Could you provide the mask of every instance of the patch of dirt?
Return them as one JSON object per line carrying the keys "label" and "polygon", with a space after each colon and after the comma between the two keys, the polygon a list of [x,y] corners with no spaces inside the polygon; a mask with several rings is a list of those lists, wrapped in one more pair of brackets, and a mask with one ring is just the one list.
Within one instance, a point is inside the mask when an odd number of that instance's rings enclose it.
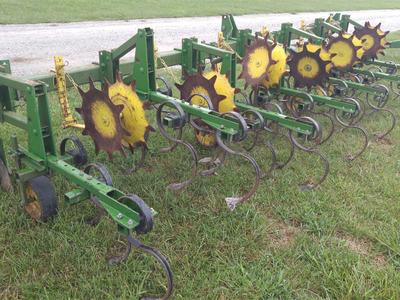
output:
{"label": "patch of dirt", "polygon": [[374,257],[374,264],[379,267],[385,266],[387,264],[387,260],[385,256],[383,255],[378,255]]}
{"label": "patch of dirt", "polygon": [[365,239],[357,239],[356,237],[343,233],[339,233],[337,237],[337,238],[345,243],[345,244],[349,249],[351,251],[360,255],[368,258],[372,260],[373,264],[379,267],[386,265],[387,261],[386,257],[383,254],[375,255],[371,253],[371,242]]}
{"label": "patch of dirt", "polygon": [[394,145],[390,138],[386,137],[383,138],[375,139],[371,142],[370,141],[370,146],[379,151],[384,153],[388,153],[393,150]]}
{"label": "patch of dirt", "polygon": [[393,146],[391,145],[385,144],[381,144],[379,147],[380,150],[386,153],[390,152],[391,150],[392,152]]}
{"label": "patch of dirt", "polygon": [[380,138],[376,139],[376,143],[380,145],[393,145],[393,143],[391,139],[387,137],[382,137],[384,138]]}
{"label": "patch of dirt", "polygon": [[296,236],[300,230],[299,228],[292,226],[289,225],[281,221],[276,220],[274,219],[270,219],[272,224],[271,225],[271,231],[269,231],[268,235],[272,245],[276,248],[286,248],[291,246],[296,237]]}
{"label": "patch of dirt", "polygon": [[351,251],[364,256],[368,256],[369,255],[370,245],[367,241],[363,240],[359,240],[349,236],[346,236],[341,238],[345,243],[346,245]]}

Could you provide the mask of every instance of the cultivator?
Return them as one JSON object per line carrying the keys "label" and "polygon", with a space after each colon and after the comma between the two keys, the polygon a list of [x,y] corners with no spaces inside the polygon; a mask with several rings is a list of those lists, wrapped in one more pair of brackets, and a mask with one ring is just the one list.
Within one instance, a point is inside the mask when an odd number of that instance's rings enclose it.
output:
{"label": "cultivator", "polygon": [[[174,151],[179,144],[189,150],[193,159],[191,177],[183,182],[173,183],[167,187],[173,190],[179,190],[191,183],[197,175],[206,176],[212,175],[225,159],[227,154],[236,155],[250,163],[255,173],[254,183],[244,195],[226,198],[228,206],[233,210],[238,203],[247,201],[255,192],[262,177],[269,173],[278,165],[273,147],[267,144],[267,148],[272,152],[273,161],[267,171],[263,172],[255,160],[244,150],[232,148],[232,144],[240,143],[252,132],[255,136],[252,149],[262,130],[265,131],[266,121],[281,125],[290,130],[288,138],[293,147],[300,144],[292,132],[313,138],[320,135],[319,125],[311,119],[298,119],[248,105],[234,100],[236,94],[240,93],[239,89],[234,88],[236,80],[236,57],[234,53],[203,43],[199,43],[195,38],[182,40],[182,48],[157,56],[154,52],[153,32],[149,29],[143,29],[132,39],[120,47],[110,52],[104,51],[100,52],[100,65],[109,71],[104,73],[105,82],[102,97],[99,90],[96,90],[97,98],[106,97],[107,91],[114,89],[114,85],[129,87],[122,81],[129,82],[136,81],[129,88],[131,96],[121,91],[114,96],[107,94],[114,105],[123,105],[119,109],[122,128],[116,130],[113,138],[116,143],[105,143],[107,148],[100,148],[102,133],[97,131],[89,133],[92,129],[100,128],[103,120],[98,121],[99,126],[92,123],[96,114],[92,104],[84,104],[88,101],[93,101],[96,97],[86,95],[95,93],[94,83],[90,83],[89,93],[80,92],[84,99],[82,108],[77,109],[81,114],[85,112],[85,107],[92,108],[83,118],[85,122],[84,134],[89,134],[95,142],[96,153],[102,149],[109,153],[110,157],[115,150],[124,153],[124,141],[132,151],[138,145],[147,150],[145,142],[149,127],[144,114],[143,106],[137,97],[147,100],[145,107],[155,106],[159,132],[172,144],[167,148],[163,148],[161,152]],[[180,99],[172,97],[172,89],[165,79],[156,77],[155,72],[160,61],[167,68],[178,65],[182,67],[184,81],[176,84],[180,94]],[[183,128],[188,122],[194,129],[197,142],[214,151],[213,155],[201,158],[193,145],[183,139]],[[120,63],[121,53],[125,54],[135,49],[135,59],[133,63]],[[115,115],[113,118],[110,107],[110,113],[101,115],[110,115],[110,120],[106,124],[117,123]],[[127,103],[137,99],[137,109]],[[130,143],[126,143],[128,138],[132,138],[141,132],[137,138]],[[206,66],[206,61],[210,62],[211,69],[202,71]],[[199,164],[206,165],[205,170],[199,170]],[[74,77],[74,71],[70,71],[67,76]],[[110,126],[103,130],[105,135]],[[116,82],[111,85],[107,80]],[[129,111],[135,115],[126,115]],[[156,83],[162,83],[162,88]]]}
{"label": "cultivator", "polygon": [[[335,130],[335,121],[344,128],[342,131],[351,129],[358,132],[362,135],[363,142],[360,148],[355,153],[347,155],[347,160],[353,160],[364,152],[368,144],[368,135],[364,129],[355,125],[362,114],[361,105],[354,99],[347,97],[341,99],[329,97],[322,86],[329,75],[330,67],[330,57],[327,53],[320,56],[320,51],[311,52],[311,45],[304,45],[300,51],[293,50],[289,58],[288,58],[284,47],[277,42],[278,34],[274,35],[274,41],[269,41],[267,33],[260,33],[253,35],[250,30],[238,30],[232,16],[227,15],[223,17],[222,31],[225,43],[240,56],[243,57],[243,69],[242,76],[246,82],[245,86],[251,84],[252,88],[247,101],[254,106],[269,107],[273,104],[283,113],[284,112],[297,118],[312,120],[322,131],[322,127],[313,118],[326,118],[331,129],[323,136],[316,137],[313,144],[308,146],[297,145],[300,149],[316,153],[323,158],[326,171],[318,183],[319,185],[326,177],[329,170],[328,160],[322,155],[317,152],[317,147],[327,141],[333,134]],[[265,72],[265,61],[272,62]],[[251,71],[259,67],[264,73]],[[271,53],[265,58],[262,51]],[[290,68],[290,72],[286,71],[286,63]],[[315,187],[316,185],[309,184],[308,187]]]}
{"label": "cultivator", "polygon": [[[341,115],[345,116],[347,120],[338,120],[339,115],[335,113],[335,118],[342,125],[356,125],[364,115],[365,104],[375,112],[386,113],[391,119],[391,126],[385,131],[377,134],[378,138],[383,138],[394,128],[396,121],[395,115],[389,110],[384,108],[390,96],[388,88],[382,84],[375,84],[358,74],[365,71],[355,67],[362,62],[363,50],[361,43],[354,37],[339,30],[340,35],[330,36],[329,40],[314,34],[311,30],[299,29],[294,28],[289,22],[281,25],[281,30],[273,33],[275,41],[281,43],[290,53],[288,60],[289,71],[279,86],[274,92],[285,95],[289,92],[294,97],[299,88],[305,88],[313,102],[330,108],[337,111],[341,111]],[[245,46],[252,43],[255,38],[249,30],[238,30],[232,16],[228,15],[223,18],[222,30],[228,43],[234,46],[241,55],[245,55]],[[296,88],[295,92],[286,90],[292,86]],[[366,104],[362,101],[361,94],[365,95]],[[326,26],[333,27],[329,23],[325,22]],[[353,70],[359,70],[356,75]],[[316,20],[315,24],[322,24]],[[262,88],[269,87],[263,84]],[[348,104],[353,107],[350,110]],[[304,104],[302,103],[302,107],[304,111]],[[365,72],[369,74],[370,70]]]}
{"label": "cultivator", "polygon": [[[352,37],[353,42],[348,46],[356,46],[359,50],[361,56],[351,67],[351,72],[355,76],[351,77],[353,81],[371,85],[380,80],[387,81],[390,85],[390,91],[395,95],[395,99],[400,97],[400,84],[399,80],[400,78],[397,74],[397,70],[400,65],[391,61],[378,60],[378,56],[385,55],[384,50],[390,48],[400,48],[400,41],[387,41],[387,36],[390,31],[382,31],[380,23],[373,27],[369,21],[362,25],[352,19],[350,15],[342,15],[338,13],[329,16],[327,19],[319,18],[315,20],[313,24],[302,28],[328,41],[334,39],[333,36],[345,36]],[[384,99],[378,99],[381,101],[377,104],[381,107],[385,105],[388,97]],[[354,28],[351,34],[349,31],[351,24]],[[368,68],[363,67],[364,65]],[[389,93],[388,89],[386,92]]]}
{"label": "cultivator", "polygon": [[354,28],[353,34],[362,41],[363,48],[365,52],[364,62],[369,68],[370,73],[363,70],[359,70],[359,77],[361,74],[361,79],[365,79],[366,75],[368,80],[374,82],[380,80],[389,81],[391,92],[395,95],[395,99],[400,98],[400,78],[397,73],[398,69],[400,65],[394,62],[390,61],[379,60],[377,54],[384,55],[384,49],[389,48],[400,48],[400,40],[387,41],[387,37],[388,31],[385,32],[381,30],[381,24],[377,24],[376,26],[371,26],[370,22],[366,22],[364,26],[353,20],[350,15],[342,15],[338,13],[328,17],[327,21],[334,24],[337,27],[348,32],[351,24]]}
{"label": "cultivator", "polygon": [[[383,79],[398,84],[397,63],[376,61],[376,55],[386,47],[386,33],[368,23],[363,27],[346,16],[336,15],[327,20],[318,20],[311,26],[296,29],[289,23],[282,24],[281,31],[270,33],[265,28],[253,35],[250,29],[238,30],[232,15],[223,15],[221,32],[216,43],[199,42],[196,38],[182,39],[182,48],[161,54],[155,49],[153,32],[150,28],[139,29],[136,35],[117,48],[110,51],[99,51],[99,64],[66,70],[63,57],[55,57],[55,72],[27,79],[12,77],[10,61],[0,61],[0,121],[27,131],[28,141],[27,149],[18,144],[16,136],[12,134],[10,156],[14,161],[13,168],[7,160],[3,142],[0,138],[0,176],[2,189],[11,193],[15,181],[25,209],[33,219],[45,221],[57,214],[58,207],[56,193],[48,175],[57,173],[75,184],[76,188],[65,194],[66,204],[75,204],[88,199],[97,207],[107,212],[117,224],[119,232],[127,236],[127,250],[121,255],[111,259],[109,263],[117,263],[127,258],[132,245],[154,256],[162,266],[167,278],[167,290],[162,299],[166,299],[171,295],[173,286],[171,269],[166,258],[155,249],[141,244],[131,233],[147,233],[152,230],[155,211],[136,195],[124,193],[112,187],[112,179],[106,168],[98,163],[89,163],[83,145],[75,135],[62,140],[58,154],[56,149],[49,111],[48,92],[56,92],[62,112],[64,128],[76,128],[93,140],[95,152],[105,151],[111,161],[116,151],[127,157],[128,150],[133,166],[125,172],[130,174],[139,169],[145,161],[150,133],[158,130],[168,143],[159,153],[166,153],[181,148],[191,154],[190,175],[186,178],[168,185],[169,189],[175,191],[185,188],[199,176],[213,176],[231,154],[251,165],[254,175],[253,183],[243,195],[235,195],[224,198],[231,211],[239,204],[247,201],[253,196],[264,177],[271,176],[273,171],[284,168],[298,150],[313,154],[323,162],[323,174],[318,178],[310,179],[301,185],[301,189],[314,189],[325,180],[329,172],[329,162],[319,147],[334,135],[337,126],[342,126],[341,132],[353,131],[361,136],[361,147],[345,157],[351,161],[360,156],[369,145],[368,131],[358,125],[365,114],[366,105],[376,112],[389,114],[393,120],[390,128],[378,134],[379,140],[388,135],[395,125],[396,119],[393,113],[385,107],[390,93],[388,88],[382,84],[375,84],[375,79]],[[68,101],[68,89],[75,87],[82,98],[82,106],[74,108],[81,118],[75,116]],[[261,155],[267,155],[273,159],[267,168],[261,168],[251,152],[261,146]],[[184,134],[186,125],[191,126],[195,142],[210,151],[208,155],[200,157],[198,148]],[[174,97],[172,86],[165,78],[156,76],[160,67],[170,72],[179,95]],[[278,139],[287,143],[288,157],[281,159],[275,143]],[[152,127],[145,112],[152,107],[156,110],[157,129]],[[180,80],[170,69],[173,65],[181,67],[182,75]],[[124,56],[135,50],[135,59],[120,61]],[[363,69],[363,63],[379,68],[378,72]],[[345,32],[352,23],[358,31],[352,35]],[[244,82],[244,90],[237,87],[237,78]],[[99,220],[99,213],[90,222],[95,225]],[[140,150],[139,158],[135,160],[133,154]],[[365,104],[360,99],[361,93],[365,93]],[[20,113],[24,104],[27,113]],[[242,62],[237,76],[238,61]],[[392,41],[392,47],[400,44]]]}

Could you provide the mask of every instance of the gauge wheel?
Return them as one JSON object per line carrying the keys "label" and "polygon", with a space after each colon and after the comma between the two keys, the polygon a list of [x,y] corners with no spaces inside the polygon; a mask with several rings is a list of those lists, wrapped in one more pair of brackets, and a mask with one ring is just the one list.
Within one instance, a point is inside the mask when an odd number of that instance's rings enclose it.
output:
{"label": "gauge wheel", "polygon": [[24,209],[33,220],[45,222],[57,215],[58,207],[58,203],[56,193],[53,185],[49,178],[45,176],[39,176],[28,181],[25,186],[25,190],[26,202],[24,205]]}

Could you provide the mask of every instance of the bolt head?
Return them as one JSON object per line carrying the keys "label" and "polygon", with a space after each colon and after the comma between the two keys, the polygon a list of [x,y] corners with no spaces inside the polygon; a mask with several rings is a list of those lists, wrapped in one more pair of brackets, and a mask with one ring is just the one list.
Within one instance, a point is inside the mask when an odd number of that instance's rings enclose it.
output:
{"label": "bolt head", "polygon": [[122,219],[123,216],[122,213],[118,213],[117,216],[118,219]]}
{"label": "bolt head", "polygon": [[132,225],[133,223],[133,222],[130,218],[127,223],[129,224],[127,225]]}

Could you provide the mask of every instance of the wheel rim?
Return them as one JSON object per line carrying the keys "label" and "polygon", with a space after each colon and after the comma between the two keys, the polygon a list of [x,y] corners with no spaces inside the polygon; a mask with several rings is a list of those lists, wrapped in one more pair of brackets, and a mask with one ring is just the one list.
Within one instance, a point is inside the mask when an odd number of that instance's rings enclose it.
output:
{"label": "wheel rim", "polygon": [[25,204],[25,208],[26,212],[30,215],[30,217],[36,220],[40,219],[42,215],[42,208],[38,199],[39,199],[37,194],[29,184],[26,188],[26,193],[27,203]]}

